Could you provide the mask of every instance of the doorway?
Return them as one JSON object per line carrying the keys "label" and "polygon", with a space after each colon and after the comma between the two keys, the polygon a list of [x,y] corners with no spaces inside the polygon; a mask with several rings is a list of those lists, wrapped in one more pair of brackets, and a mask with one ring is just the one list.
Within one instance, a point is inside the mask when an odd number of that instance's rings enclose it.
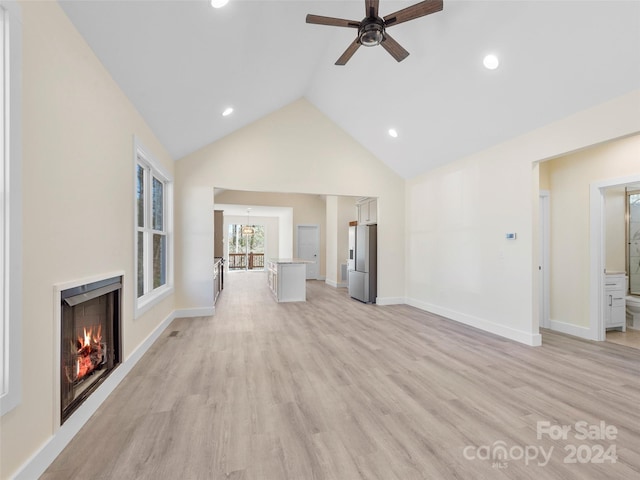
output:
{"label": "doorway", "polygon": [[306,279],[318,279],[319,269],[319,246],[320,244],[319,225],[297,225],[297,256],[298,258],[312,262],[312,263],[307,264],[306,273]]}
{"label": "doorway", "polygon": [[591,248],[590,283],[590,308],[591,312],[590,327],[592,339],[602,341],[607,339],[604,318],[605,301],[604,303],[605,279],[606,238],[605,195],[607,188],[621,186],[640,182],[640,174],[632,176],[596,182],[592,183],[590,187],[590,224],[591,228],[590,237]]}

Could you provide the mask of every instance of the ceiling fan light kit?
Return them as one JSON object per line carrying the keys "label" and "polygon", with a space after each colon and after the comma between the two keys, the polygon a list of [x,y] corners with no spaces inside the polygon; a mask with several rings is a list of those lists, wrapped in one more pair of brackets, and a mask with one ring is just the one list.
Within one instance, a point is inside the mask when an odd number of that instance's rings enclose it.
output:
{"label": "ceiling fan light kit", "polygon": [[383,41],[384,35],[384,27],[383,22],[379,19],[365,19],[359,30],[358,39],[361,45],[370,47],[379,45]]}
{"label": "ceiling fan light kit", "polygon": [[433,13],[443,10],[443,0],[426,0],[383,17],[378,16],[379,0],[365,0],[365,17],[361,22],[330,17],[308,14],[306,18],[307,23],[322,25],[335,26],[358,29],[358,35],[343,54],[337,61],[335,65],[345,65],[361,45],[370,47],[380,45],[399,62],[405,59],[410,54],[386,32],[386,28]]}

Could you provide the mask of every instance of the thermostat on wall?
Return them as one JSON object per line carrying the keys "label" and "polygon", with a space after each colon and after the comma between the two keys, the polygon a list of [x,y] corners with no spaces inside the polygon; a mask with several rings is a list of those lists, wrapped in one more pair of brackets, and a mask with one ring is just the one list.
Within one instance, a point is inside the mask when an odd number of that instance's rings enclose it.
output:
{"label": "thermostat on wall", "polygon": [[506,239],[509,240],[515,240],[517,236],[517,234],[515,233],[506,233]]}

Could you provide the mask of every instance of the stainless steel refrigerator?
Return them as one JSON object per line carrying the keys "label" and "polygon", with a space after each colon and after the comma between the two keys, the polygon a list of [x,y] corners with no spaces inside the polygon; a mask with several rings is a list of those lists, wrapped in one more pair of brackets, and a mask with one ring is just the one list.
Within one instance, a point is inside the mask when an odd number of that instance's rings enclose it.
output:
{"label": "stainless steel refrigerator", "polygon": [[377,294],[377,225],[364,225],[350,228],[349,233],[348,285],[349,294],[351,297],[366,303],[375,303]]}

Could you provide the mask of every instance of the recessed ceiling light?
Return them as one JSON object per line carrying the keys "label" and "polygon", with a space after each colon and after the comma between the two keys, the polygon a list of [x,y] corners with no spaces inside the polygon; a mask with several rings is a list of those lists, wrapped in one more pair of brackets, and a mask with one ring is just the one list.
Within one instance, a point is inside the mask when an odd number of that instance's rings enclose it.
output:
{"label": "recessed ceiling light", "polygon": [[492,70],[496,69],[499,65],[499,61],[496,55],[490,54],[484,57],[483,63],[486,68]]}
{"label": "recessed ceiling light", "polygon": [[234,110],[232,107],[228,107],[223,111],[222,115],[225,117],[228,116],[232,114]]}
{"label": "recessed ceiling light", "polygon": [[211,6],[214,8],[220,8],[224,6],[228,3],[229,0],[211,0]]}
{"label": "recessed ceiling light", "polygon": [[388,131],[388,133],[391,137],[396,138],[398,137],[398,133],[396,129],[392,128],[391,127]]}

